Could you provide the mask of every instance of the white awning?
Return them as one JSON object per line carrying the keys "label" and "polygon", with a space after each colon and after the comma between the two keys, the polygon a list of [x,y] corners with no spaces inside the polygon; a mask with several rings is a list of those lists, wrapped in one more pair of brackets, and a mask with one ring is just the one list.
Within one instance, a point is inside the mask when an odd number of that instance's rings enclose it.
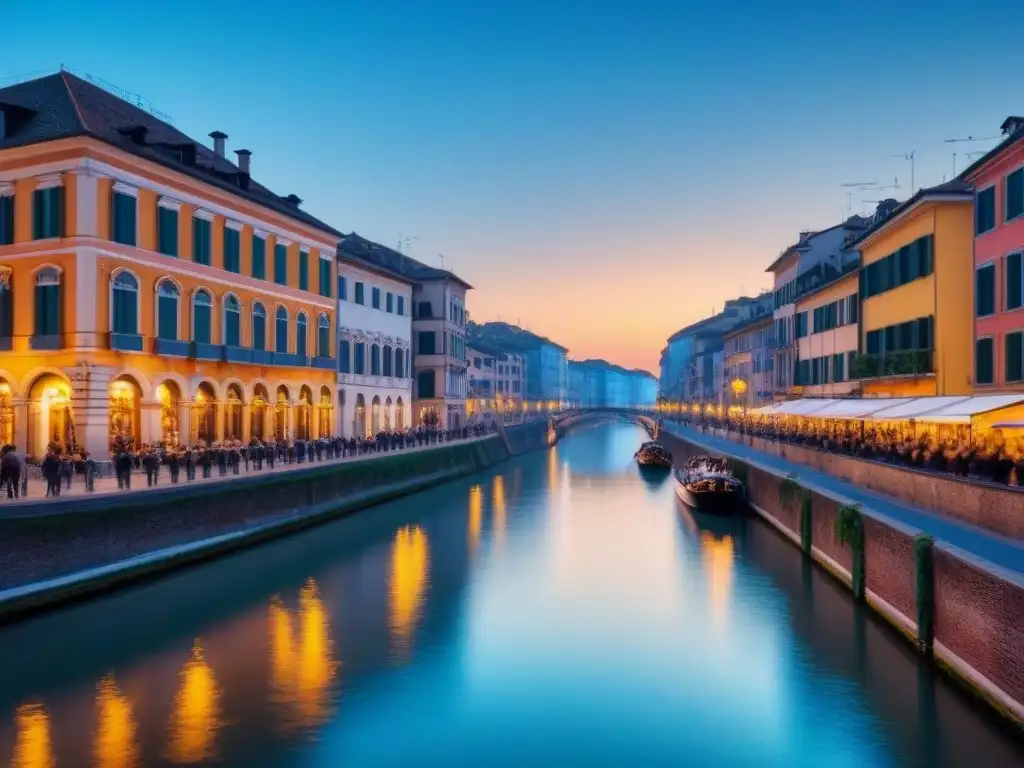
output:
{"label": "white awning", "polygon": [[[760,416],[803,416],[826,419],[871,420],[901,421],[912,420],[924,422],[969,424],[973,416],[1024,403],[1024,393],[971,396],[943,396],[935,397],[842,399],[808,398],[783,402],[757,409],[750,412]],[[1007,426],[1018,426],[1018,422],[1003,422]]]}
{"label": "white awning", "polygon": [[1000,395],[988,395],[969,397],[962,401],[929,412],[921,416],[919,420],[952,423],[969,423],[972,416],[1002,409],[1017,404],[1024,403],[1024,394],[1002,394]]}
{"label": "white awning", "polygon": [[846,399],[833,401],[826,407],[813,413],[814,418],[853,419],[875,418],[874,414],[878,411],[900,404],[909,402],[907,398],[885,399]]}
{"label": "white awning", "polygon": [[871,414],[871,420],[898,420],[921,419],[927,413],[959,403],[970,398],[963,396],[939,396],[908,399],[902,399],[898,401],[885,401],[895,403]]}

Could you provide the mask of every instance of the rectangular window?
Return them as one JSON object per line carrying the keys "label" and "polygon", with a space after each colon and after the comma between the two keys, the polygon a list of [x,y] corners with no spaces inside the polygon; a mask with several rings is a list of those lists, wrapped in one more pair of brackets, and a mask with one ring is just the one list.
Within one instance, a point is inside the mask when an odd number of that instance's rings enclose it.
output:
{"label": "rectangular window", "polygon": [[279,285],[287,285],[287,247],[280,243],[275,243],[274,252],[274,282]]}
{"label": "rectangular window", "polygon": [[1024,302],[1024,274],[1022,274],[1022,253],[1014,253],[1007,256],[1005,263],[1006,287],[1006,309],[1010,310],[1020,308]]}
{"label": "rectangular window", "polygon": [[976,194],[975,209],[975,231],[976,235],[980,235],[992,230],[995,226],[995,187],[990,187],[980,191]]}
{"label": "rectangular window", "polygon": [[993,384],[994,360],[994,347],[992,338],[981,338],[976,341],[975,360],[976,367],[975,378],[975,383],[979,385]]}
{"label": "rectangular window", "polygon": [[240,233],[238,230],[225,226],[224,230],[223,245],[224,251],[223,255],[224,269],[228,271],[236,274],[240,272]]}
{"label": "rectangular window", "polygon": [[13,195],[0,195],[0,245],[9,245],[14,243],[14,224],[15,218],[14,205],[15,199]]}
{"label": "rectangular window", "polygon": [[193,217],[193,261],[198,264],[211,265],[211,252],[212,248],[211,243],[212,238],[211,225],[211,221],[198,217]]}
{"label": "rectangular window", "polygon": [[394,295],[388,291],[385,298],[385,311],[388,313],[394,313]]}
{"label": "rectangular window", "polygon": [[354,346],[354,373],[360,375],[365,374],[365,344],[361,342],[357,342]]}
{"label": "rectangular window", "polygon": [[1024,381],[1024,333],[1018,331],[1005,335],[1005,379],[1007,383]]}
{"label": "rectangular window", "polygon": [[882,329],[870,331],[866,334],[866,344],[867,354],[879,354],[883,351],[882,346]]}
{"label": "rectangular window", "polygon": [[397,296],[397,313],[400,317],[405,315],[404,306],[404,296]]}
{"label": "rectangular window", "polygon": [[1005,199],[1005,221],[1009,221],[1024,213],[1024,168],[1021,168],[1006,176]]}
{"label": "rectangular window", "polygon": [[34,191],[33,199],[33,240],[63,237],[63,187],[57,186]]}
{"label": "rectangular window", "polygon": [[424,331],[418,333],[418,354],[436,354],[436,341],[435,332],[431,331]]}
{"label": "rectangular window", "polygon": [[858,296],[856,293],[847,298],[848,307],[847,310],[847,318],[849,323],[854,324],[858,322],[858,315],[859,311]]}
{"label": "rectangular window", "polygon": [[432,318],[432,307],[430,302],[418,302],[418,318]]}
{"label": "rectangular window", "polygon": [[975,289],[976,317],[983,317],[995,314],[995,295],[996,291],[995,282],[995,263],[990,263],[976,269],[976,285]]}
{"label": "rectangular window", "polygon": [[372,294],[372,308],[377,309],[381,309],[381,290],[376,287],[372,287],[371,296]]}
{"label": "rectangular window", "polygon": [[174,257],[178,257],[179,223],[179,213],[175,209],[158,206],[157,213],[157,249],[159,253]]}
{"label": "rectangular window", "polygon": [[115,242],[135,247],[137,230],[137,202],[134,196],[113,191],[111,209],[111,239]]}
{"label": "rectangular window", "polygon": [[355,303],[362,305],[365,305],[365,292],[364,283],[357,281],[354,285]]}
{"label": "rectangular window", "polygon": [[264,238],[254,235],[252,241],[252,277],[258,279],[265,279],[266,275],[266,242]]}
{"label": "rectangular window", "polygon": [[339,275],[337,279],[338,287],[338,299],[342,301],[347,301],[347,282],[345,276]]}
{"label": "rectangular window", "polygon": [[331,291],[330,291],[332,279],[331,270],[332,260],[325,258],[319,258],[318,263],[319,291],[321,296],[331,298]]}
{"label": "rectangular window", "polygon": [[299,254],[299,290],[309,291],[309,252],[300,249]]}

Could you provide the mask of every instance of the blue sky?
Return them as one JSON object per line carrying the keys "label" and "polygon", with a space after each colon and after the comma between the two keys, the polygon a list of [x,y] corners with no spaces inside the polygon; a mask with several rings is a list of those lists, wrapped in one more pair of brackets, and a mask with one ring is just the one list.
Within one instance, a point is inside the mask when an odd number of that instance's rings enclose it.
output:
{"label": "blue sky", "polygon": [[[853,212],[861,212],[861,199],[910,194],[910,164],[893,155],[916,150],[916,186],[938,183],[952,172],[952,137],[993,137],[1005,116],[1024,111],[1011,58],[1024,42],[1024,3],[996,0],[977,13],[963,3],[907,1],[880,6],[814,2],[728,3],[467,0],[261,3],[223,2],[202,6],[124,4],[114,17],[81,0],[38,0],[4,9],[5,43],[0,79],[52,72],[62,64],[145,96],[197,140],[216,128],[229,134],[228,148],[253,150],[253,174],[280,194],[297,193],[307,209],[335,225],[395,246],[400,232],[413,236],[412,255],[454,269],[476,286],[468,302],[473,318],[514,320],[566,344],[575,358],[602,356],[619,363],[654,368],[666,336],[738,294],[768,285],[764,269],[799,230],[831,226],[843,215],[843,182],[900,180],[901,189],[853,196]],[[992,141],[959,146],[961,152],[989,148]]]}

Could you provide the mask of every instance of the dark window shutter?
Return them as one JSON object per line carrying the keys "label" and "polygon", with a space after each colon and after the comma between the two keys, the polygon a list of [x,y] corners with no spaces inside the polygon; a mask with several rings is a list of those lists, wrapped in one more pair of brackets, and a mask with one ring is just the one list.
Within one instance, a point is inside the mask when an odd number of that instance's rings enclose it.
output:
{"label": "dark window shutter", "polygon": [[1007,382],[1017,382],[1024,379],[1024,333],[1018,331],[1005,336],[1005,378]]}
{"label": "dark window shutter", "polygon": [[1006,257],[1006,309],[1015,309],[1021,307],[1024,302],[1022,279],[1022,255],[1020,252],[1011,254]]}

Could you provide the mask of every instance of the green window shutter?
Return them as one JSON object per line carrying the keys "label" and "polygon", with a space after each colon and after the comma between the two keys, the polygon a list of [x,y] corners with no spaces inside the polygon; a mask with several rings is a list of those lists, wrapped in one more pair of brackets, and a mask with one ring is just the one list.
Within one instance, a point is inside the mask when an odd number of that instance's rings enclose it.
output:
{"label": "green window shutter", "polygon": [[225,226],[223,239],[224,247],[224,266],[225,270],[238,274],[240,270],[240,233],[236,230],[229,227]]}
{"label": "green window shutter", "polygon": [[266,350],[266,318],[253,316],[253,341],[252,345],[253,349],[262,350]]}
{"label": "green window shutter", "polygon": [[306,323],[301,321],[297,323],[296,348],[296,354],[302,357],[307,356],[307,338],[308,328]]}
{"label": "green window shutter", "polygon": [[975,293],[976,303],[976,316],[982,317],[994,314],[995,310],[995,264],[989,264],[976,269],[976,289]]}
{"label": "green window shutter", "polygon": [[1022,276],[1022,254],[1018,252],[1006,256],[1006,306],[1007,310],[1020,308],[1024,302],[1024,276]]}
{"label": "green window shutter", "polygon": [[275,351],[284,354],[288,352],[288,322],[286,318],[277,318],[275,325]]}
{"label": "green window shutter", "polygon": [[158,338],[172,341],[177,340],[177,317],[178,299],[168,296],[160,296],[158,300]]}
{"label": "green window shutter", "polygon": [[1005,382],[1018,382],[1024,379],[1024,333],[1019,332],[1008,333],[1005,338]]}
{"label": "green window shutter", "polygon": [[[328,259],[321,258],[318,265],[319,273],[319,283],[321,295],[325,297],[331,297],[331,261]],[[345,289],[344,277],[339,276],[338,280],[339,290],[339,298],[346,298],[342,295]]]}
{"label": "green window shutter", "polygon": [[33,239],[43,239],[63,237],[63,188],[59,186],[36,190],[33,195]]}
{"label": "green window shutter", "polygon": [[174,257],[178,257],[178,211],[163,207],[158,207],[158,218],[157,223],[158,233],[158,251],[163,254]]}
{"label": "green window shutter", "polygon": [[975,228],[976,234],[982,234],[992,229],[995,224],[995,191],[994,187],[990,187],[977,193],[975,204]]}
{"label": "green window shutter", "polygon": [[993,384],[993,367],[994,347],[992,338],[985,338],[976,340],[976,354],[975,358],[976,368],[976,385]]}
{"label": "green window shutter", "polygon": [[225,313],[225,343],[230,346],[240,346],[240,312],[229,311]]}
{"label": "green window shutter", "polygon": [[13,244],[14,238],[14,203],[15,199],[13,195],[2,195],[0,198],[0,245],[8,245]]}
{"label": "green window shutter", "polygon": [[299,290],[309,290],[309,252],[300,249],[299,256]]}
{"label": "green window shutter", "polygon": [[266,241],[254,234],[252,244],[252,277],[259,279],[265,279]]}
{"label": "green window shutter", "polygon": [[130,195],[114,192],[112,208],[113,219],[112,226],[112,236],[114,241],[123,244],[132,246],[136,245],[136,233],[137,203],[136,199]]}
{"label": "green window shutter", "polygon": [[193,262],[206,265],[211,265],[211,224],[208,220],[197,217],[193,217]]}
{"label": "green window shutter", "polygon": [[32,205],[33,205],[32,215],[33,225],[33,239],[37,240],[45,238],[45,215],[44,190],[36,190],[33,195]]}
{"label": "green window shutter", "polygon": [[195,304],[193,310],[193,341],[206,344],[211,343],[211,312],[212,308],[208,305],[199,304]]}
{"label": "green window shutter", "polygon": [[287,250],[285,246],[281,244],[275,244],[274,253],[274,282],[280,285],[287,285]]}
{"label": "green window shutter", "polygon": [[328,357],[330,345],[329,342],[329,327],[320,327],[318,330],[318,345],[317,354],[321,357]]}

